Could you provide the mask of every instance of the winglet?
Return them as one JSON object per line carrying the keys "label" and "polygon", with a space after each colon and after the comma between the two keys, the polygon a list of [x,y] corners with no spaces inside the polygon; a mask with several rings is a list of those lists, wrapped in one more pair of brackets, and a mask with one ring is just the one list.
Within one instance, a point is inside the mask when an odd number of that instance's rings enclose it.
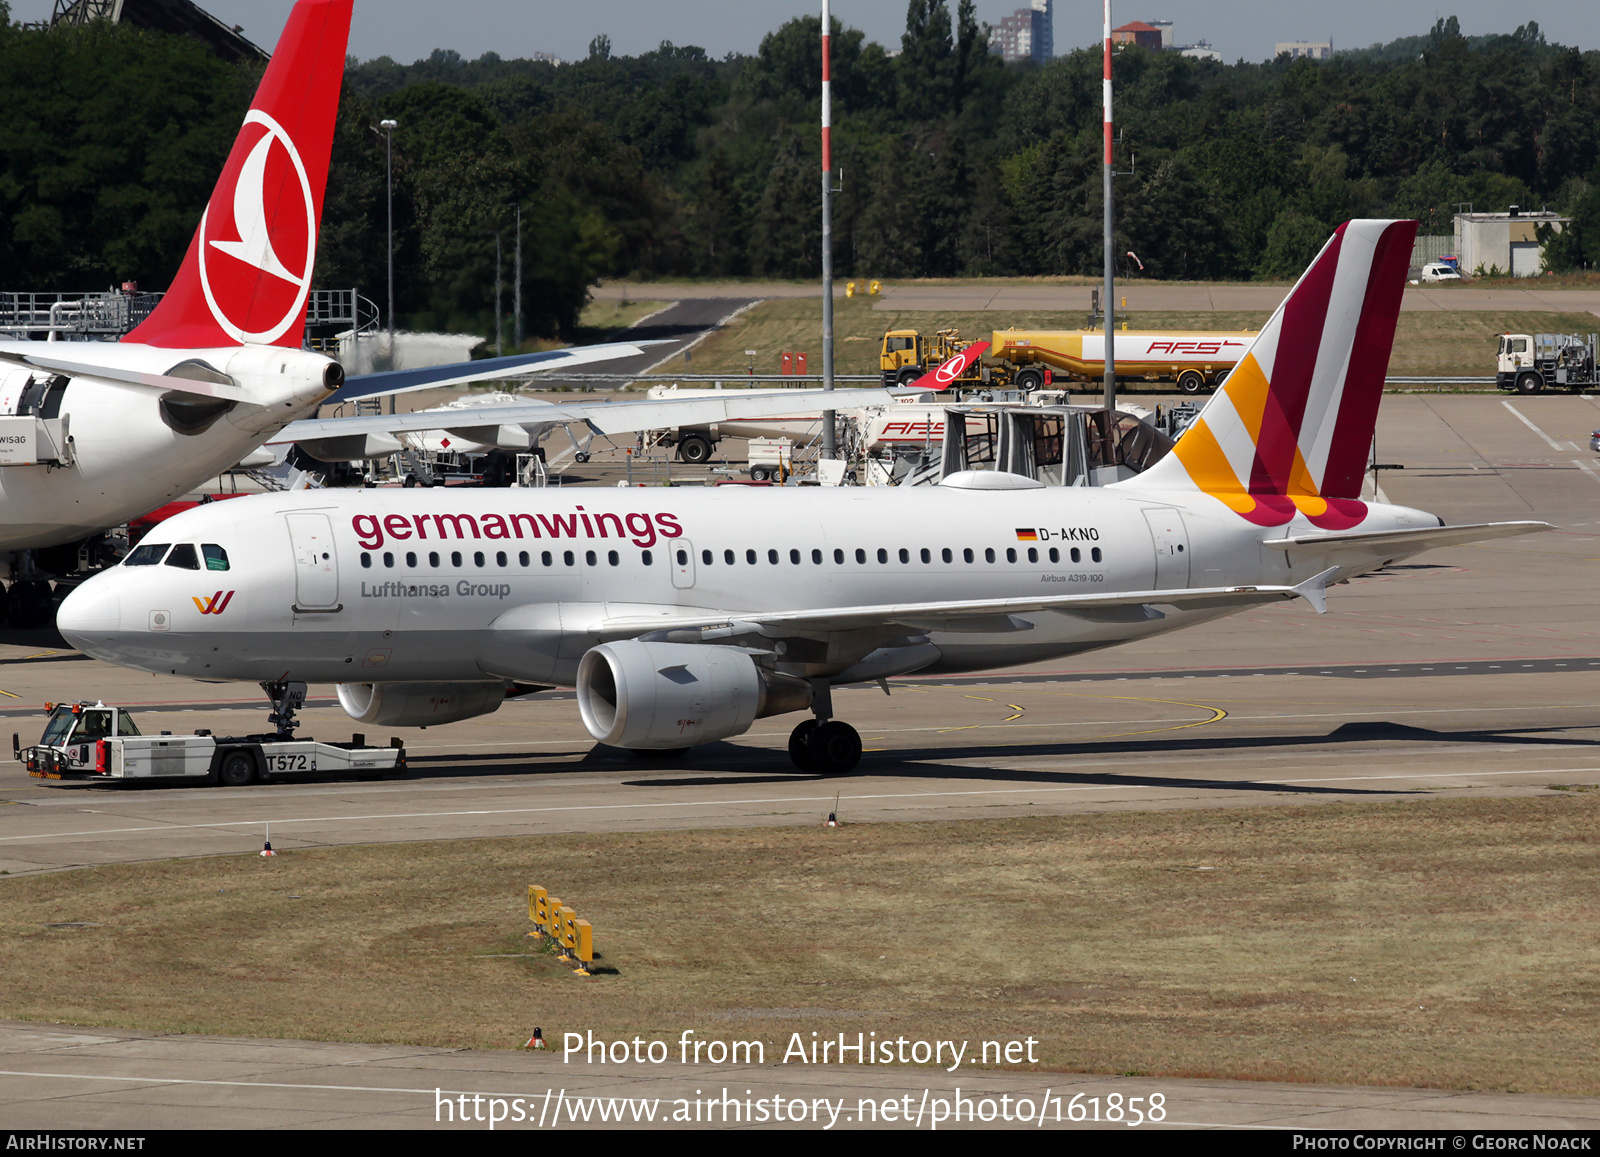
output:
{"label": "winglet", "polygon": [[1336,565],[1291,588],[1293,595],[1306,599],[1319,614],[1326,613],[1326,587],[1341,568]]}

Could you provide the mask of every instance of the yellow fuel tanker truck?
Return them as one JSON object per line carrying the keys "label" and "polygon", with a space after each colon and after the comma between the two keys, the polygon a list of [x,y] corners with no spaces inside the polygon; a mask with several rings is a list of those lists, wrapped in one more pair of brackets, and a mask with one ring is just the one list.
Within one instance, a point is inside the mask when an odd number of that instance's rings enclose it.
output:
{"label": "yellow fuel tanker truck", "polygon": [[[1105,333],[1099,330],[1061,331],[1007,329],[994,331],[982,364],[976,362],[949,383],[958,386],[990,385],[1031,391],[1045,384],[1047,369],[1055,385],[1067,381],[1099,382],[1104,377]],[[1203,332],[1189,331],[1116,331],[1114,348],[1117,377],[1173,381],[1182,393],[1198,394],[1219,384],[1253,342],[1254,331]],[[930,336],[911,329],[886,332],[879,359],[885,385],[909,384],[970,345],[948,328]]]}

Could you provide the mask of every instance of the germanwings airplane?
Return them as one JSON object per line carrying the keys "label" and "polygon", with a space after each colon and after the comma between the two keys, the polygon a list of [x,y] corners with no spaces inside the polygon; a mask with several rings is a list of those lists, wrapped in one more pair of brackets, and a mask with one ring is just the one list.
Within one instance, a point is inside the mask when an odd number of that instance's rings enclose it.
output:
{"label": "germanwings airplane", "polygon": [[987,669],[1059,658],[1208,621],[1251,605],[1297,597],[1324,611],[1326,587],[1430,548],[1549,529],[1536,521],[1448,527],[1426,512],[1359,499],[1416,223],[1366,220],[1341,225],[1176,449],[1144,474],[1104,488],[1046,487],[1029,478],[991,471],[957,473],[936,487],[896,488],[291,492],[199,508],[169,521],[119,567],[86,583],[60,608],[59,628],[84,653],[138,669],[210,679],[262,681],[276,700],[287,682],[334,682],[351,717],[383,726],[431,725],[493,712],[509,694],[533,686],[576,685],[582,719],[596,741],[661,754],[743,734],[758,717],[810,710],[789,739],[790,756],[801,769],[845,773],[861,758],[858,732],[832,715],[831,687],[921,672]]}

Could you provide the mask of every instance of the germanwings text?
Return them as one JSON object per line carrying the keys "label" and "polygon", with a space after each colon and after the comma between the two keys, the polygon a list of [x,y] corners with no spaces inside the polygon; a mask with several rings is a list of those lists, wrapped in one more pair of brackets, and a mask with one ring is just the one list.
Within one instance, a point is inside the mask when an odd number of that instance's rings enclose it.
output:
{"label": "germanwings text", "polygon": [[468,514],[400,515],[355,515],[351,521],[361,547],[376,551],[388,542],[474,539],[478,540],[607,538],[628,539],[641,548],[653,546],[658,539],[676,539],[684,532],[675,514],[586,512],[584,506],[576,506],[571,514],[492,513],[476,516]]}

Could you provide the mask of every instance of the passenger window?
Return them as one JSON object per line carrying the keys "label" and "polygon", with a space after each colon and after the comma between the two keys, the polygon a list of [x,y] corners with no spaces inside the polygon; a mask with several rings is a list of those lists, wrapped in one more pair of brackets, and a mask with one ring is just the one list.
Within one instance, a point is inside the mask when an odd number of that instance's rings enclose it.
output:
{"label": "passenger window", "polygon": [[575,564],[575,553],[571,551],[565,551],[563,554],[563,564],[568,567],[573,567]]}
{"label": "passenger window", "polygon": [[996,561],[996,555],[993,548],[985,548],[985,562],[992,564]]}
{"label": "passenger window", "polygon": [[383,563],[386,568],[393,568],[394,564],[394,556],[392,552],[384,552],[383,557]]}
{"label": "passenger window", "polygon": [[1060,562],[1059,552],[1058,548],[1051,547],[1048,553],[1050,562],[1055,563]]}
{"label": "passenger window", "polygon": [[927,564],[931,562],[931,551],[927,548],[922,548],[920,551],[920,558],[923,563]]}
{"label": "passenger window", "polygon": [[123,565],[131,567],[140,566],[151,566],[159,564],[169,549],[171,544],[143,544],[136,547],[125,559]]}
{"label": "passenger window", "polygon": [[812,553],[812,560],[814,564],[820,565],[823,561],[822,550],[813,548]]}
{"label": "passenger window", "polygon": [[440,567],[440,555],[436,552],[429,552],[428,558],[429,560],[429,565],[434,568]]}
{"label": "passenger window", "polygon": [[496,562],[498,566],[503,568],[508,565],[508,557],[506,552],[501,551],[496,553]]}
{"label": "passenger window", "polygon": [[641,559],[644,566],[649,566],[653,565],[653,555],[651,551],[647,550],[643,550],[641,553]]}
{"label": "passenger window", "polygon": [[451,552],[451,565],[459,569],[463,564],[463,558],[462,553],[458,551]]}
{"label": "passenger window", "polygon": [[360,555],[360,563],[363,568],[370,569],[372,564],[370,552],[362,552]]}
{"label": "passenger window", "polygon": [[1091,555],[1092,561],[1098,563],[1102,561],[1102,553],[1100,548],[1096,547],[1091,549]]}
{"label": "passenger window", "polygon": [[220,545],[212,544],[202,544],[201,550],[206,570],[225,572],[230,569],[227,553]]}
{"label": "passenger window", "polygon": [[899,548],[898,553],[899,561],[903,564],[908,564],[910,560],[909,550],[906,548]]}
{"label": "passenger window", "polygon": [[531,557],[528,551],[519,552],[519,563],[520,567],[525,568],[529,567],[531,563]]}
{"label": "passenger window", "polygon": [[801,552],[797,549],[791,549],[789,553],[791,563],[798,566],[801,562]]}
{"label": "passenger window", "polygon": [[1029,547],[1027,552],[1028,556],[1028,561],[1031,563],[1036,563],[1039,561],[1037,549]]}
{"label": "passenger window", "polygon": [[865,550],[861,548],[857,548],[855,551],[855,559],[858,564],[865,564],[867,561],[867,556]]}
{"label": "passenger window", "polygon": [[612,550],[607,553],[608,564],[614,568],[619,565],[619,552]]}
{"label": "passenger window", "polygon": [[593,567],[597,565],[597,554],[593,550],[585,552],[585,562],[587,566]]}
{"label": "passenger window", "polygon": [[474,552],[474,565],[480,568],[484,567],[486,562],[484,552]]}
{"label": "passenger window", "polygon": [[703,564],[709,566],[713,564],[714,558],[714,553],[708,549],[702,550],[702,560]]}
{"label": "passenger window", "polygon": [[541,564],[546,568],[553,566],[553,557],[550,551],[541,552]]}
{"label": "passenger window", "polygon": [[963,552],[964,563],[971,564],[975,561],[975,556],[973,550],[970,548],[965,548]]}
{"label": "passenger window", "polygon": [[747,549],[746,554],[747,564],[754,565],[757,563],[757,555],[755,549]]}
{"label": "passenger window", "polygon": [[768,549],[768,560],[770,565],[777,565],[779,562],[779,552],[775,549]]}
{"label": "passenger window", "polygon": [[165,565],[184,569],[199,570],[200,566],[197,553],[193,544],[177,544],[166,558]]}
{"label": "passenger window", "polygon": [[1081,562],[1081,552],[1079,548],[1073,547],[1070,552],[1070,562],[1077,563]]}
{"label": "passenger window", "polygon": [[407,552],[405,556],[406,560],[406,567],[415,569],[417,565],[418,558],[415,552]]}
{"label": "passenger window", "polygon": [[888,553],[885,548],[878,548],[877,553],[877,559],[880,564],[887,564],[889,560]]}
{"label": "passenger window", "polygon": [[1008,548],[1006,551],[1006,561],[1009,563],[1015,563],[1017,560],[1017,553],[1015,548]]}
{"label": "passenger window", "polygon": [[730,549],[724,549],[724,560],[726,565],[734,565],[736,561],[736,556],[734,551]]}
{"label": "passenger window", "polygon": [[944,548],[941,553],[942,561],[946,563],[949,563],[953,561],[953,552],[948,548]]}
{"label": "passenger window", "polygon": [[676,561],[678,566],[687,566],[689,560],[687,551],[679,547],[676,552]]}

